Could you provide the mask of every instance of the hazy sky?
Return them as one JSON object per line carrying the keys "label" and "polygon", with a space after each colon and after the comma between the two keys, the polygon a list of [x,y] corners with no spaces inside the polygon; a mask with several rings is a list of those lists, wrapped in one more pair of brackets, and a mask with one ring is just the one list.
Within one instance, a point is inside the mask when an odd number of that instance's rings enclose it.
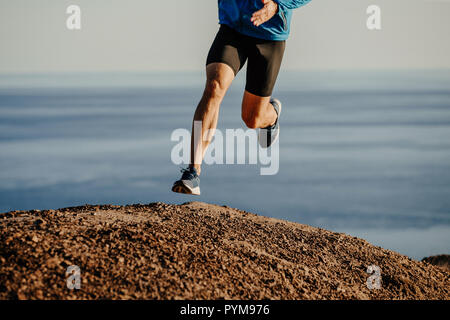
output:
{"label": "hazy sky", "polygon": [[[141,71],[164,70],[197,70],[203,68],[208,50],[217,30],[217,0],[172,1],[150,0],[0,0],[0,73],[80,71]],[[282,69],[333,69],[450,68],[450,0],[313,0],[309,4],[295,11],[291,33]],[[80,5],[82,12],[82,30],[72,32],[66,28],[66,8],[72,4]],[[369,31],[366,27],[366,9],[371,4],[380,5],[382,12],[382,31]]]}

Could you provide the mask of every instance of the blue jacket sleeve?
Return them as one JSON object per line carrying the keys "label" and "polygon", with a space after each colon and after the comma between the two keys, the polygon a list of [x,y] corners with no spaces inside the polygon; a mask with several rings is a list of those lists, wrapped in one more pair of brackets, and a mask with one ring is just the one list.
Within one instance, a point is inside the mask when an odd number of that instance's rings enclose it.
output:
{"label": "blue jacket sleeve", "polygon": [[308,3],[312,0],[274,0],[279,6],[280,7],[284,9],[295,9],[307,4]]}

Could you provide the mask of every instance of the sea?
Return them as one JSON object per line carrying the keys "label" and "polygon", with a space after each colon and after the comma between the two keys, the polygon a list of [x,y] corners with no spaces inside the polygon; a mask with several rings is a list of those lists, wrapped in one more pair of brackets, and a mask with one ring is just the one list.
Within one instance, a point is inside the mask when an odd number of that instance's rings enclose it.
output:
{"label": "sea", "polygon": [[[0,211],[61,208],[86,204],[127,204],[161,202],[181,204],[190,201],[200,201],[237,208],[262,215],[301,223],[363,238],[373,244],[419,260],[426,256],[450,253],[450,70],[281,71],[273,95],[284,103],[280,119],[279,170],[276,175],[260,175],[261,164],[212,164],[203,166],[201,178],[201,196],[192,197],[171,192],[171,184],[180,177],[180,164],[173,163],[171,155],[176,143],[170,137],[179,128],[190,130],[193,113],[201,96],[205,80],[204,71],[183,72],[141,72],[22,74],[0,74]],[[241,102],[245,85],[245,75],[242,71],[234,81],[221,106],[218,130],[246,128],[241,118]]]}

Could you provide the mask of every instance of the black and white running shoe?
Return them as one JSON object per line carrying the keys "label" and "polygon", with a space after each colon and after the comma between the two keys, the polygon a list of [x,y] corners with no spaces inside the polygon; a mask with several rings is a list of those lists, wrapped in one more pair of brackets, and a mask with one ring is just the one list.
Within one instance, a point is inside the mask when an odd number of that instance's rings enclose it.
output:
{"label": "black and white running shoe", "polygon": [[276,122],[272,125],[265,128],[261,128],[259,131],[258,139],[259,143],[262,148],[267,148],[269,147],[278,139],[279,135],[280,128],[279,123],[279,118],[281,111],[282,104],[281,103],[278,99],[271,99],[270,103],[271,103],[275,110],[277,114],[277,118]]}
{"label": "black and white running shoe", "polygon": [[173,193],[174,192],[188,194],[196,195],[200,195],[200,179],[196,169],[190,167],[182,170],[181,169],[182,175],[181,179],[175,182],[172,188]]}

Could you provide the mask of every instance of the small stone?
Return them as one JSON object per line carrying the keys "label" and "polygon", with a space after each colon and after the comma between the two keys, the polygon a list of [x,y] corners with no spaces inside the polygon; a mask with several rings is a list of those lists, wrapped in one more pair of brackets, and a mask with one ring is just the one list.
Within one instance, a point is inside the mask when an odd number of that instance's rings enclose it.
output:
{"label": "small stone", "polygon": [[27,298],[27,296],[22,292],[18,292],[17,294],[17,298],[20,300],[26,300]]}
{"label": "small stone", "polygon": [[42,300],[44,298],[43,291],[39,289],[39,290],[36,291],[36,298]]}
{"label": "small stone", "polygon": [[34,225],[38,226],[39,225],[45,225],[46,223],[44,220],[39,218],[40,219],[38,219],[34,221]]}

